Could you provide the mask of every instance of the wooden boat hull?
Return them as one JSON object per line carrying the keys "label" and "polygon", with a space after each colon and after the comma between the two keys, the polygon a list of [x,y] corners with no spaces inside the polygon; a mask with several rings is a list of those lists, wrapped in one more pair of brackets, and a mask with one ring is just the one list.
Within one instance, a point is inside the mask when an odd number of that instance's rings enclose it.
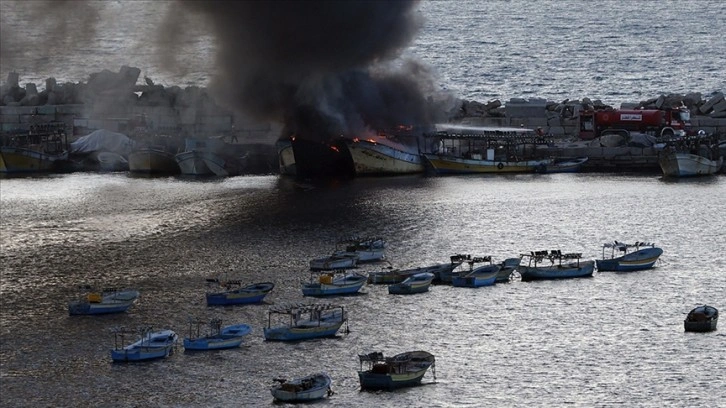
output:
{"label": "wooden boat hull", "polygon": [[717,326],[718,318],[706,321],[702,322],[694,322],[684,321],[684,327],[685,331],[690,332],[708,332],[717,330]]}
{"label": "wooden boat hull", "polygon": [[68,160],[68,152],[52,155],[32,149],[19,147],[2,146],[0,149],[0,173],[19,173],[50,172],[56,170],[59,162]]}
{"label": "wooden boat hull", "polygon": [[437,174],[462,174],[485,173],[533,173],[539,166],[551,164],[552,160],[548,159],[517,161],[502,161],[478,159],[472,159],[428,153],[429,154],[423,154]]}
{"label": "wooden boat hull", "polygon": [[163,150],[151,149],[140,149],[130,153],[128,159],[130,172],[153,174],[178,174],[180,170],[174,155]]}
{"label": "wooden boat hull", "polygon": [[715,174],[720,170],[723,164],[723,156],[714,161],[699,155],[687,153],[679,153],[663,151],[659,158],[659,164],[664,175],[668,177],[690,177]]}
{"label": "wooden boat hull", "polygon": [[611,259],[601,259],[596,261],[598,271],[635,271],[648,269],[652,268],[663,252],[661,248],[644,248],[622,256]]}
{"label": "wooden boat hull", "polygon": [[247,286],[243,288],[235,290],[223,292],[206,294],[207,306],[247,304],[259,303],[273,290],[274,284],[270,282],[265,282]]}
{"label": "wooden boat hull", "polygon": [[517,268],[519,266],[520,260],[519,258],[508,258],[500,265],[500,269],[497,274],[496,279],[496,283],[502,283],[509,282],[512,274]]}
{"label": "wooden boat hull", "polygon": [[717,325],[719,314],[717,309],[711,306],[704,305],[695,308],[690,311],[684,322],[684,329],[688,332],[708,332],[717,330]]}
{"label": "wooden boat hull", "polygon": [[402,374],[380,374],[367,371],[358,371],[361,389],[372,390],[390,390],[419,385],[428,368],[425,368],[418,371],[404,373]]}
{"label": "wooden boat hull", "polygon": [[214,173],[207,165],[204,158],[205,152],[201,151],[193,150],[179,153],[175,155],[175,159],[180,169],[180,173],[184,175],[205,176],[214,175]]}
{"label": "wooden boat hull", "polygon": [[595,261],[581,261],[578,263],[574,263],[541,267],[519,266],[518,270],[523,281],[544,280],[577,278],[584,277],[591,277],[594,271]]}
{"label": "wooden boat hull", "polygon": [[[276,400],[287,402],[301,402],[318,400],[323,398],[329,394],[332,381],[328,375],[323,373],[317,374],[283,383],[271,388],[271,393]],[[300,386],[309,380],[312,384],[312,387],[306,389]]]}
{"label": "wooden boat hull", "polygon": [[404,151],[381,143],[377,143],[365,140],[348,140],[346,143],[352,158],[356,176],[387,175],[410,174],[422,173],[424,170],[424,166],[421,154]]}

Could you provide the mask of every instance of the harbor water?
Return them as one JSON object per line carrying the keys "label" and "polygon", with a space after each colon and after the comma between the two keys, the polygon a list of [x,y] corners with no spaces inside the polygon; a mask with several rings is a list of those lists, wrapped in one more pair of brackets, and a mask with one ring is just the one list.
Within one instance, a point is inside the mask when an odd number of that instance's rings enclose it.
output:
{"label": "harbor water", "polygon": [[[49,406],[274,407],[269,388],[275,378],[290,378],[324,370],[332,377],[334,394],[320,405],[348,407],[580,406],[713,407],[722,405],[726,395],[721,379],[724,330],[703,334],[683,332],[683,320],[690,309],[705,302],[724,311],[726,224],[723,204],[726,193],[724,175],[688,180],[667,180],[659,175],[595,174],[363,178],[337,182],[303,184],[275,175],[196,180],[179,177],[139,178],[123,174],[76,173],[0,180],[1,307],[0,312],[0,402],[3,407]],[[385,285],[366,285],[360,295],[323,300],[345,305],[350,315],[349,331],[332,338],[291,343],[265,342],[262,333],[270,306],[313,300],[301,296],[301,282],[309,280],[308,260],[331,252],[337,239],[351,235],[379,235],[388,239],[387,262],[359,268],[365,272],[388,267],[407,268],[447,261],[455,252],[494,256],[495,262],[530,251],[558,249],[592,259],[602,256],[602,243],[613,241],[651,241],[665,251],[653,270],[626,273],[596,272],[592,278],[534,282],[514,281],[476,289],[433,286],[427,294],[390,296]],[[239,349],[192,353],[181,349],[165,360],[131,364],[112,363],[113,328],[167,327],[187,336],[189,318],[221,318],[225,324],[246,323],[254,329]],[[436,355],[435,377],[429,371],[421,386],[392,392],[360,392],[357,354],[380,350],[388,354],[423,349]],[[135,287],[142,295],[127,313],[101,316],[68,316],[67,302],[75,297],[79,285]],[[244,282],[273,281],[277,286],[262,304],[221,307],[205,306],[206,278],[225,273]]]}

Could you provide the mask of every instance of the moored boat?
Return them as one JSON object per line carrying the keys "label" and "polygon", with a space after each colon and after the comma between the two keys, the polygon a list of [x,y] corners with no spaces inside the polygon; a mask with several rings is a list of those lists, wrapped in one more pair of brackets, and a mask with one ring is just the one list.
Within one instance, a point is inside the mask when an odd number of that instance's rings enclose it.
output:
{"label": "moored boat", "polygon": [[339,253],[335,253],[327,257],[316,258],[309,261],[311,271],[323,271],[353,268],[357,266],[358,258],[357,254]]}
{"label": "moored boat", "polygon": [[[213,319],[209,322],[196,321],[190,320],[189,325],[189,335],[183,339],[183,345],[186,350],[198,350],[196,351],[228,349],[240,346],[245,336],[249,334],[252,330],[250,326],[246,324],[239,324],[224,326],[223,328],[221,319]],[[208,327],[208,331],[203,333],[202,327]]]}
{"label": "moored boat", "polygon": [[549,252],[545,250],[543,251],[536,251],[529,254],[521,254],[521,260],[528,262],[525,264],[520,264],[517,269],[521,277],[522,281],[527,281],[553,279],[565,279],[583,277],[589,277],[593,275],[595,265],[595,261],[591,260],[582,261],[582,253],[563,253],[559,250],[553,250]]}
{"label": "moored boat", "polygon": [[227,290],[220,292],[211,292],[206,294],[207,306],[218,305],[227,305],[244,304],[259,303],[274,289],[275,284],[271,282],[261,282],[243,286],[239,280],[229,280],[221,281],[215,278],[206,280],[211,284],[218,284]]}
{"label": "moored boat", "polygon": [[421,272],[413,275],[407,278],[402,282],[393,284],[388,286],[388,290],[389,294],[410,294],[423,293],[428,291],[432,281],[433,281],[435,274],[428,272]]}
{"label": "moored boat", "polygon": [[387,243],[382,237],[352,237],[340,241],[338,244],[344,248],[342,251],[336,251],[334,254],[346,256],[356,256],[358,263],[365,262],[371,262],[380,261],[385,259],[385,251]]}
{"label": "moored boat", "polygon": [[279,378],[273,379],[278,383],[271,387],[271,393],[276,400],[287,402],[303,402],[321,399],[333,393],[331,387],[332,381],[327,373],[321,372],[303,377],[289,380]]}
{"label": "moored boat", "polygon": [[[472,256],[469,254],[455,254],[450,257],[450,268],[443,269],[438,272],[434,280],[435,283],[451,284],[453,277],[466,273],[472,269]],[[469,266],[468,270],[461,267],[465,262]]]}
{"label": "moored boat", "polygon": [[699,135],[675,140],[667,142],[665,148],[660,152],[658,160],[664,176],[669,177],[690,177],[716,174],[720,170],[723,165],[724,158],[721,154],[718,148],[718,138],[714,136]]}
{"label": "moored boat", "polygon": [[706,305],[702,305],[691,310],[684,321],[684,329],[688,332],[708,332],[717,330],[718,314],[718,310],[714,307]]}
{"label": "moored boat", "polygon": [[385,358],[382,352],[376,352],[359,355],[361,367],[358,372],[361,388],[365,390],[388,390],[419,385],[426,372],[431,368],[435,380],[435,356],[427,351],[409,351]]}
{"label": "moored boat", "polygon": [[501,268],[500,265],[491,263],[491,256],[486,256],[484,257],[475,257],[470,261],[470,265],[479,262],[488,262],[490,264],[473,267],[470,271],[460,275],[452,277],[452,286],[457,287],[472,287],[472,288],[495,285],[497,276]]}
{"label": "moored boat", "polygon": [[421,173],[425,170],[423,159],[419,151],[418,144],[415,140],[409,141],[411,147],[391,136],[382,133],[364,138],[344,139],[351,156],[356,176],[410,174]]}
{"label": "moored boat", "polygon": [[431,140],[426,144],[432,147],[433,152],[426,152],[424,156],[434,171],[438,174],[497,173],[532,173],[543,166],[551,165],[554,160],[547,158],[537,158],[535,154],[537,145],[541,143],[540,139],[532,129],[514,128],[455,127],[448,130],[438,132],[426,138]]}
{"label": "moored boat", "polygon": [[635,271],[649,269],[653,267],[663,252],[662,248],[656,247],[654,243],[638,242],[631,244],[616,241],[603,244],[603,252],[602,259],[597,259],[596,264],[598,271]]}
{"label": "moored boat", "polygon": [[325,337],[333,337],[348,319],[344,306],[329,304],[297,304],[295,305],[283,305],[269,309],[267,327],[263,330],[265,339],[269,341],[294,341]]}
{"label": "moored boat", "polygon": [[379,284],[393,284],[402,282],[411,276],[421,273],[432,273],[435,279],[443,273],[449,273],[454,269],[459,266],[461,262],[447,262],[435,264],[429,266],[406,269],[395,269],[391,268],[382,271],[370,272],[368,275],[368,283]]}
{"label": "moored boat", "polygon": [[158,174],[178,174],[180,170],[176,160],[175,155],[162,148],[154,146],[142,147],[131,152],[128,157],[129,171],[135,173]]}
{"label": "moored boat", "polygon": [[311,296],[320,297],[324,296],[345,295],[354,294],[358,292],[367,281],[368,277],[362,274],[343,271],[331,272],[322,273],[314,272],[311,273],[311,280],[307,283],[303,283],[302,288],[303,296]]}
{"label": "moored boat", "polygon": [[82,299],[69,302],[68,309],[70,315],[92,315],[126,312],[139,296],[139,292],[133,289],[106,288],[100,291],[91,291],[85,294]]}
{"label": "moored boat", "polygon": [[7,135],[3,135],[0,145],[0,173],[25,173],[48,172],[60,170],[63,163],[67,162],[69,157],[67,138],[64,123],[53,122],[48,124],[39,124],[31,125],[29,131],[22,133]]}
{"label": "moored boat", "polygon": [[153,331],[149,326],[141,330],[141,338],[135,342],[125,346],[125,338],[131,333],[122,329],[115,331],[115,347],[111,352],[111,357],[114,362],[129,362],[142,361],[163,358],[167,357],[173,353],[179,336],[172,330]]}
{"label": "moored boat", "polygon": [[500,268],[497,274],[496,279],[496,283],[509,282],[513,273],[518,267],[520,262],[520,258],[507,258],[500,264]]}

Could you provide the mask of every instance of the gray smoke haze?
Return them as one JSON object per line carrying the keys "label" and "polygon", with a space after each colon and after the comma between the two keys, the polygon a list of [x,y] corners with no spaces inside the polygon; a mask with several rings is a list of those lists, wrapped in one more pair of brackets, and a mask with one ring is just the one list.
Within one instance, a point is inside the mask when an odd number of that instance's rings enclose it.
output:
{"label": "gray smoke haze", "polygon": [[[436,92],[432,73],[425,67],[413,60],[404,61],[396,59],[404,48],[410,44],[422,23],[413,1],[213,1],[178,0],[178,4],[185,10],[204,17],[217,39],[216,77],[210,87],[211,91],[233,108],[260,120],[283,122],[289,132],[307,138],[322,138],[341,135],[354,135],[367,130],[390,129],[397,125],[426,124],[435,121],[444,108],[437,105],[431,97]],[[173,32],[178,30],[178,12],[168,14],[164,27]]]}
{"label": "gray smoke haze", "polygon": [[15,64],[16,59],[23,54],[34,54],[36,58],[31,58],[32,64],[26,68],[35,69],[47,64],[46,56],[61,52],[71,53],[92,43],[96,36],[97,23],[99,22],[99,14],[92,0],[32,0],[24,1],[2,0],[11,2],[14,9],[22,19],[36,26],[39,37],[28,37],[20,36],[3,25],[0,26],[0,57],[5,65],[11,66]]}

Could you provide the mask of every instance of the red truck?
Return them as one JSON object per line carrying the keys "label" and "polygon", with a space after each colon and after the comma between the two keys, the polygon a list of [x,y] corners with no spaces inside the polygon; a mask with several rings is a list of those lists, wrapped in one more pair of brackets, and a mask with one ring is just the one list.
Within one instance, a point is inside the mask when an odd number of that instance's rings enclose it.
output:
{"label": "red truck", "polygon": [[602,135],[604,131],[610,130],[614,133],[624,130],[629,132],[633,131],[651,134],[657,137],[670,137],[676,135],[684,135],[690,131],[690,112],[685,108],[674,108],[663,110],[646,110],[642,109],[620,110],[584,110],[579,113],[580,130],[579,135],[581,139],[590,140]]}

